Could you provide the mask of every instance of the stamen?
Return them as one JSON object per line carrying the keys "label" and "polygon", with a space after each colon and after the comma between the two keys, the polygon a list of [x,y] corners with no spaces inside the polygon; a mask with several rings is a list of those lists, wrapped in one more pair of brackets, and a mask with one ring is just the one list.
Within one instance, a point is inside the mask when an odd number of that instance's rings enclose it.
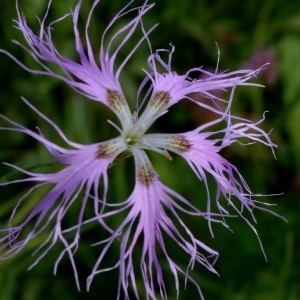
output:
{"label": "stamen", "polygon": [[164,154],[166,158],[170,161],[174,160],[173,159],[172,157],[166,149],[162,150],[164,151]]}
{"label": "stamen", "polygon": [[134,111],[133,115],[132,113],[132,119],[134,123],[137,119],[138,117],[138,112],[136,111]]}
{"label": "stamen", "polygon": [[116,129],[118,129],[116,130],[120,133],[122,133],[122,130],[114,123],[110,120],[108,118],[107,122],[111,125]]}
{"label": "stamen", "polygon": [[132,140],[132,138],[131,137],[127,137],[126,139],[125,137],[125,142],[128,144],[130,144]]}

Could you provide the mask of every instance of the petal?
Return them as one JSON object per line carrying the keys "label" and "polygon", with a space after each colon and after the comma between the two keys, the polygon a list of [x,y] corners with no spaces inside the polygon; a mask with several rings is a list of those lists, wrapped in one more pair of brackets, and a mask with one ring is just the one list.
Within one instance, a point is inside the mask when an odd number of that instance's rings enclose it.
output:
{"label": "petal", "polygon": [[[43,144],[48,150],[61,164],[62,170],[52,173],[44,174],[31,172],[14,167],[26,174],[27,178],[0,184],[4,185],[21,182],[39,182],[36,186],[32,187],[19,201],[12,212],[8,229],[2,230],[4,236],[0,238],[0,248],[3,252],[1,259],[9,257],[19,252],[32,240],[39,236],[47,230],[51,229],[48,237],[36,251],[41,253],[32,266],[38,263],[57,242],[61,242],[65,246],[56,262],[55,269],[64,255],[68,255],[72,264],[77,285],[79,289],[76,265],[73,256],[78,246],[81,228],[90,221],[85,219],[86,207],[89,199],[93,199],[94,213],[95,217],[91,219],[107,229],[100,216],[106,204],[106,196],[108,188],[108,168],[120,153],[124,151],[127,147],[122,138],[116,138],[105,142],[88,145],[81,145],[70,142],[56,125],[35,109],[35,111],[57,130],[61,137],[71,145],[77,147],[73,149],[66,149],[53,143],[40,134],[34,132],[10,120],[5,118],[13,127],[1,128],[0,129],[25,133]],[[47,186],[51,189],[45,195],[19,224],[15,226],[15,219],[21,206],[25,201],[29,201],[29,197],[37,188]],[[66,228],[64,219],[71,208],[72,214],[77,213],[77,217],[71,219],[76,223]],[[103,180],[103,192],[99,199],[98,189],[101,180]],[[79,205],[76,204],[79,200]]]}
{"label": "petal", "polygon": [[[89,98],[93,99],[102,103],[111,109],[118,116],[124,130],[132,124],[132,115],[124,96],[119,81],[119,76],[122,69],[140,44],[146,38],[147,32],[129,53],[119,68],[115,72],[114,67],[115,60],[120,50],[133,34],[140,23],[142,16],[154,5],[145,5],[132,9],[128,9],[129,4],[117,14],[109,24],[102,37],[99,56],[100,61],[98,66],[93,53],[88,33],[91,17],[96,6],[100,1],[95,1],[89,13],[85,28],[85,40],[87,49],[87,53],[85,53],[78,28],[78,18],[82,2],[82,0],[78,2],[72,15],[76,48],[80,62],[73,61],[61,55],[54,44],[52,38],[52,33],[54,25],[70,15],[66,15],[55,21],[45,28],[45,22],[49,12],[51,1],[50,1],[45,15],[43,19],[40,23],[40,31],[37,36],[27,24],[25,16],[19,12],[18,5],[17,6],[18,19],[16,21],[16,27],[22,32],[28,46],[27,48],[18,42],[15,42],[27,51],[36,62],[41,66],[43,70],[32,70],[25,66],[9,53],[4,50],[0,50],[18,63],[23,68],[33,73],[46,75],[54,77],[64,81],[74,89]],[[137,15],[120,29],[112,38],[107,49],[104,48],[104,40],[109,29],[123,16],[132,11],[136,11]],[[120,44],[115,51],[110,55],[111,47],[111,43],[118,39]],[[54,63],[61,68],[62,72],[58,73],[51,68]]]}
{"label": "petal", "polygon": [[[210,110],[222,116],[224,113],[216,102],[215,100],[222,101],[226,101],[218,98],[211,91],[224,90],[234,88],[241,85],[256,86],[261,86],[261,85],[249,82],[250,79],[255,78],[262,69],[264,69],[265,65],[255,70],[240,70],[224,73],[213,73],[206,71],[201,68],[193,68],[183,75],[178,74],[171,69],[171,65],[172,55],[175,49],[172,45],[172,49],[169,53],[169,58],[167,64],[163,61],[160,55],[161,52],[169,52],[166,50],[159,50],[150,56],[149,62],[151,73],[147,73],[147,77],[141,85],[145,87],[145,81],[149,80],[151,84],[147,94],[152,94],[151,98],[140,117],[138,121],[144,124],[149,128],[153,122],[167,111],[171,106],[184,99],[188,99],[194,102],[200,106]],[[208,104],[194,100],[191,96],[191,93],[198,93],[210,99],[212,103]],[[193,72],[197,72],[198,74],[205,73],[205,78],[195,79],[191,79],[189,75]],[[159,72],[156,65],[160,65],[166,72]]]}
{"label": "petal", "polygon": [[[158,246],[166,258],[174,278],[177,294],[179,294],[179,284],[178,273],[182,273],[185,278],[195,284],[202,298],[201,291],[199,285],[188,275],[188,270],[193,268],[194,263],[198,263],[215,273],[213,266],[218,256],[218,254],[196,238],[182,220],[177,211],[184,212],[183,206],[192,207],[187,200],[161,183],[150,162],[144,151],[136,149],[132,149],[135,161],[136,171],[136,182],[135,187],[131,195],[124,203],[124,209],[129,209],[128,214],[112,235],[104,242],[97,243],[103,247],[92,272],[88,279],[88,289],[95,275],[115,268],[119,268],[119,289],[118,296],[120,296],[122,289],[126,299],[129,299],[128,288],[130,283],[135,291],[136,298],[139,298],[136,286],[135,268],[132,262],[137,260],[136,250],[137,242],[142,240],[142,247],[140,259],[140,268],[139,272],[142,276],[147,297],[155,299],[156,290],[155,286],[157,285],[161,298],[166,300],[167,294],[163,272],[157,253]],[[168,249],[163,238],[163,234],[183,252],[190,257],[190,263],[185,271],[172,259],[168,253]],[[120,256],[119,259],[113,266],[106,268],[102,267],[103,261],[113,243],[120,239],[121,234]],[[193,207],[193,212],[195,216],[206,217],[208,216]],[[103,213],[102,218],[111,217],[110,213],[107,214]]]}

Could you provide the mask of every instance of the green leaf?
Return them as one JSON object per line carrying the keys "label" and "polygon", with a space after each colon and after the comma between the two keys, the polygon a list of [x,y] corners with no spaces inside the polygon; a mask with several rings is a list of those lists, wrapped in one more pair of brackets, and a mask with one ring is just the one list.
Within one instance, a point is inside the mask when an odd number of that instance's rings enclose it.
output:
{"label": "green leaf", "polygon": [[283,99],[285,103],[292,103],[295,101],[299,100],[300,96],[300,84],[299,86],[300,78],[300,61],[299,57],[300,51],[300,38],[295,35],[288,35],[280,41],[278,49],[279,51],[279,62],[280,72],[283,83]]}

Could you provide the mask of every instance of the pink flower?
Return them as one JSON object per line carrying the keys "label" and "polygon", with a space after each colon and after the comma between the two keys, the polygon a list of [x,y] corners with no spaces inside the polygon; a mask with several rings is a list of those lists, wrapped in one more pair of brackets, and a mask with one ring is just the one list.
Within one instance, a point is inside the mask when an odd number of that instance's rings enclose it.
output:
{"label": "pink flower", "polygon": [[[196,285],[201,299],[203,297],[199,284],[188,273],[197,263],[216,274],[214,267],[218,254],[195,236],[181,218],[182,214],[207,220],[212,234],[212,222],[218,222],[227,227],[226,218],[231,215],[223,203],[229,204],[250,226],[256,234],[254,209],[265,210],[257,200],[236,167],[221,156],[220,151],[243,138],[252,143],[262,143],[273,150],[275,146],[267,134],[258,126],[263,119],[255,123],[231,115],[230,110],[236,86],[244,85],[256,86],[248,81],[262,70],[243,70],[226,73],[212,73],[196,67],[182,76],[171,70],[171,62],[174,46],[170,52],[161,49],[149,57],[149,68],[137,94],[147,87],[146,95],[135,112],[131,112],[119,82],[119,73],[140,44],[146,40],[150,46],[148,35],[152,29],[145,31],[141,18],[153,6],[146,3],[141,7],[130,9],[128,5],[115,16],[103,34],[97,63],[90,44],[88,30],[93,10],[100,1],[96,0],[93,5],[87,19],[84,37],[88,49],[84,51],[77,26],[79,13],[82,1],[79,1],[72,15],[76,47],[80,62],[74,62],[60,54],[53,43],[51,35],[51,27],[60,20],[55,21],[45,28],[45,20],[49,10],[50,2],[45,16],[40,23],[41,27],[38,36],[28,27],[25,17],[18,12],[17,26],[24,36],[29,48],[17,43],[27,50],[43,70],[29,69],[6,51],[0,50],[30,72],[54,77],[63,81],[76,91],[110,108],[120,120],[121,128],[111,123],[119,132],[119,136],[96,144],[82,145],[69,141],[59,127],[24,99],[26,104],[53,127],[70,149],[55,144],[39,133],[26,128],[1,115],[11,126],[0,129],[24,133],[43,144],[61,166],[61,170],[47,174],[30,172],[15,166],[11,166],[24,173],[26,178],[5,183],[1,185],[23,182],[35,182],[34,186],[21,198],[12,213],[9,225],[0,241],[0,247],[4,252],[1,258],[6,258],[19,252],[31,241],[51,227],[48,237],[37,250],[40,254],[32,266],[36,265],[56,243],[61,243],[64,249],[56,261],[55,272],[60,261],[66,255],[70,258],[78,288],[79,282],[74,254],[79,246],[82,228],[91,223],[95,223],[107,233],[107,239],[98,241],[92,246],[99,247],[99,256],[87,280],[88,290],[96,274],[119,269],[118,299],[122,295],[129,300],[128,288],[132,289],[137,299],[140,295],[136,283],[136,276],[142,276],[147,299],[156,299],[157,292],[162,299],[166,299],[168,292],[164,283],[164,276],[157,252],[159,248],[169,266],[174,279],[177,297],[179,293],[179,274]],[[207,203],[207,211],[200,211],[197,206],[162,183],[148,156],[147,151],[156,151],[172,161],[172,155],[180,155],[207,189],[206,199],[198,199]],[[189,132],[174,134],[163,133],[147,134],[149,127],[173,105],[185,98],[193,102],[190,93],[197,93],[211,100],[209,104],[197,101],[195,103],[218,114],[219,118]],[[109,185],[108,174],[111,165],[129,154],[133,157],[135,168],[135,187],[128,199],[118,199],[117,205],[106,198]],[[27,200],[35,189],[45,185],[51,188],[20,225],[14,225],[14,218],[22,203]],[[125,36],[114,52],[103,46],[107,31],[123,16],[136,11],[136,16],[113,36],[114,41],[121,34]],[[114,64],[120,48],[128,41],[140,25],[144,34],[116,71]],[[179,250],[191,259],[185,270],[169,254],[166,239],[177,246]],[[105,266],[104,261],[111,247],[117,247],[118,243],[120,248],[120,255],[113,266]],[[66,227],[63,220],[74,206],[79,208],[73,225]],[[232,89],[229,101],[217,98],[211,91]],[[208,174],[216,181],[216,192],[214,197],[210,196],[207,179]],[[108,221],[120,214],[127,215],[116,228],[111,228]],[[191,72],[201,72],[206,74],[205,79],[190,79]],[[91,202],[94,208],[93,215],[87,214],[85,209]],[[166,64],[160,56],[162,50],[170,55]],[[63,71],[59,75],[51,68],[57,64]],[[225,112],[220,107],[218,101],[228,103]],[[140,262],[140,268],[135,269],[132,257]],[[142,243],[140,257],[136,248],[138,241]],[[250,212],[251,220],[247,219],[243,210]],[[218,209],[215,213],[211,207],[214,201]],[[223,129],[214,130],[214,125],[222,125]],[[157,63],[163,68],[163,72],[158,72]],[[28,224],[32,228],[27,232]]]}

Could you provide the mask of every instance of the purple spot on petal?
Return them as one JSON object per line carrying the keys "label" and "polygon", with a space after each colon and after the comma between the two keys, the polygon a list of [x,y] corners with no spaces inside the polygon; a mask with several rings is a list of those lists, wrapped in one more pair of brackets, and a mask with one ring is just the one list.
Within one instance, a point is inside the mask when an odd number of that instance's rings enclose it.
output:
{"label": "purple spot on petal", "polygon": [[163,91],[159,91],[161,92],[156,93],[152,101],[151,105],[156,111],[160,111],[167,106],[170,101],[171,97],[169,93],[170,92]]}
{"label": "purple spot on petal", "polygon": [[121,112],[125,109],[123,108],[126,107],[126,102],[124,98],[118,91],[114,90],[109,90],[108,88],[107,93],[107,100],[109,105],[114,111]]}
{"label": "purple spot on petal", "polygon": [[139,182],[148,187],[152,184],[155,178],[155,174],[152,168],[149,164],[145,164],[145,165],[140,164],[139,166],[138,164],[138,178]]}
{"label": "purple spot on petal", "polygon": [[192,143],[183,135],[175,135],[177,136],[172,136],[168,145],[173,151],[181,153],[186,152],[190,150],[192,146]]}
{"label": "purple spot on petal", "polygon": [[96,159],[106,159],[110,158],[115,155],[116,151],[118,151],[118,147],[117,147],[115,142],[107,142],[109,143],[99,144],[96,153]]}

